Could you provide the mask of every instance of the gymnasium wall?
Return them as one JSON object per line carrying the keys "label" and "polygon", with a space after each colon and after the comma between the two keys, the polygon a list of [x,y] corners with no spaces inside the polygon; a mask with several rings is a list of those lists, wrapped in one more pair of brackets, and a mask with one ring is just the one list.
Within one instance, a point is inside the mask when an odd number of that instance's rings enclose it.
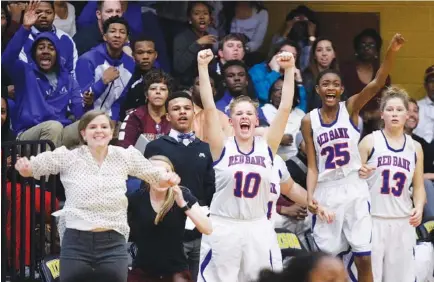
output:
{"label": "gymnasium wall", "polygon": [[269,20],[268,32],[264,42],[269,43],[273,34],[280,28],[288,12],[299,4],[304,4],[315,11],[322,12],[373,12],[380,13],[380,31],[384,42],[382,53],[383,55],[390,39],[394,33],[399,32],[406,38],[407,44],[401,50],[394,69],[391,74],[393,83],[404,87],[412,97],[418,99],[424,96],[425,92],[423,86],[423,73],[427,67],[434,64],[434,1],[427,2],[411,1],[404,1],[400,2],[394,1],[365,1],[361,2],[335,1],[311,2],[303,1],[281,2],[267,2],[266,0],[265,5],[272,16]]}

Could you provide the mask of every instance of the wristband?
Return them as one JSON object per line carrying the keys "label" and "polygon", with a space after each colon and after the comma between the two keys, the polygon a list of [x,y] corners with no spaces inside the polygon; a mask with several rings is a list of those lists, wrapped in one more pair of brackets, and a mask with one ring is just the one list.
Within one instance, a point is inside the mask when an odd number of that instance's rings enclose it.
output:
{"label": "wristband", "polygon": [[185,212],[191,209],[190,208],[188,201],[187,203],[186,201],[186,204],[182,207],[181,208],[182,211]]}

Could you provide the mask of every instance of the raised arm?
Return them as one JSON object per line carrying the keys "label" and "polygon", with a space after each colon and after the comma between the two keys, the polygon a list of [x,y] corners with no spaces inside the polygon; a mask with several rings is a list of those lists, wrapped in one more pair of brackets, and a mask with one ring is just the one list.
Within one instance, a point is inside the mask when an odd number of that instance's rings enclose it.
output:
{"label": "raised arm", "polygon": [[209,75],[208,68],[208,64],[210,63],[214,56],[210,49],[199,51],[197,59],[198,63],[199,81],[200,93],[201,99],[205,112],[205,135],[208,139],[213,160],[215,161],[219,159],[222,153],[224,146],[224,139],[225,137],[220,123],[218,110],[215,104],[211,85]]}
{"label": "raised arm", "polygon": [[301,127],[302,134],[306,145],[306,148],[308,167],[306,184],[307,186],[307,197],[308,207],[311,212],[315,212],[318,206],[314,202],[313,196],[315,189],[317,185],[318,175],[318,170],[316,157],[316,153],[313,141],[313,132],[312,132],[310,116],[308,113],[302,120]]}
{"label": "raised arm", "polygon": [[401,34],[395,34],[391,41],[389,46],[387,50],[386,56],[384,60],[376,74],[375,78],[359,93],[355,95],[348,99],[346,103],[348,111],[350,115],[353,119],[358,118],[359,113],[363,106],[369,102],[369,100],[373,98],[384,86],[386,82],[388,76],[392,69],[397,53],[403,45],[405,41]]}
{"label": "raised arm", "polygon": [[282,93],[281,102],[275,117],[272,122],[267,132],[265,137],[269,146],[270,146],[273,156],[275,155],[283,137],[285,128],[292,108],[293,99],[294,95],[294,82],[295,60],[292,54],[288,52],[283,52],[278,55],[277,61],[281,69],[284,69],[284,80],[282,89]]}
{"label": "raised arm", "polygon": [[24,65],[25,63],[18,58],[23,47],[28,39],[30,32],[31,27],[35,24],[39,16],[36,12],[39,2],[32,1],[28,4],[23,17],[23,24],[14,35],[8,44],[2,55],[1,62],[4,68],[8,73],[14,82],[20,81],[19,80],[25,70]]}
{"label": "raised arm", "polygon": [[426,204],[426,193],[424,185],[423,172],[423,166],[424,158],[423,151],[421,146],[419,142],[414,141],[416,148],[416,155],[417,157],[415,170],[413,176],[413,198],[414,208],[413,208],[410,220],[410,224],[415,227],[419,226],[421,223],[423,212],[424,205]]}

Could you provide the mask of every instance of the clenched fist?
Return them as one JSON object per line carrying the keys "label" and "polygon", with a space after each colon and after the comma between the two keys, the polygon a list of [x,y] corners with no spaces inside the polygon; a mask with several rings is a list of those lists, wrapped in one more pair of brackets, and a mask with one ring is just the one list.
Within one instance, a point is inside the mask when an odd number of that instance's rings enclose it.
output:
{"label": "clenched fist", "polygon": [[296,67],[295,66],[295,59],[292,53],[288,52],[283,52],[277,55],[277,63],[280,67],[280,68],[284,70],[292,68]]}
{"label": "clenched fist", "polygon": [[214,55],[211,49],[206,49],[198,52],[197,61],[198,61],[198,65],[207,66],[211,61],[214,57]]}

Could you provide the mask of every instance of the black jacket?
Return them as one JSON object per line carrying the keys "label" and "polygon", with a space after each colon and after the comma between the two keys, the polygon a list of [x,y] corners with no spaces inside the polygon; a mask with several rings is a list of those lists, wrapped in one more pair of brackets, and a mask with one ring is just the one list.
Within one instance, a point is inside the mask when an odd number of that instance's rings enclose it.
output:
{"label": "black jacket", "polygon": [[[162,155],[168,157],[173,164],[175,171],[181,178],[181,185],[189,188],[194,196],[197,198],[200,205],[210,205],[215,189],[215,176],[212,157],[210,151],[209,144],[204,142],[197,138],[187,146],[181,143],[169,136],[164,136],[150,142],[147,146],[144,154],[146,158],[157,155]],[[196,230],[193,232],[185,232],[185,241],[190,241],[200,237],[200,233]]]}
{"label": "black jacket", "polygon": [[100,31],[99,27],[97,23],[94,24],[80,30],[74,35],[73,40],[75,42],[77,51],[79,56],[87,52],[98,45],[104,42],[103,37],[103,36]]}

